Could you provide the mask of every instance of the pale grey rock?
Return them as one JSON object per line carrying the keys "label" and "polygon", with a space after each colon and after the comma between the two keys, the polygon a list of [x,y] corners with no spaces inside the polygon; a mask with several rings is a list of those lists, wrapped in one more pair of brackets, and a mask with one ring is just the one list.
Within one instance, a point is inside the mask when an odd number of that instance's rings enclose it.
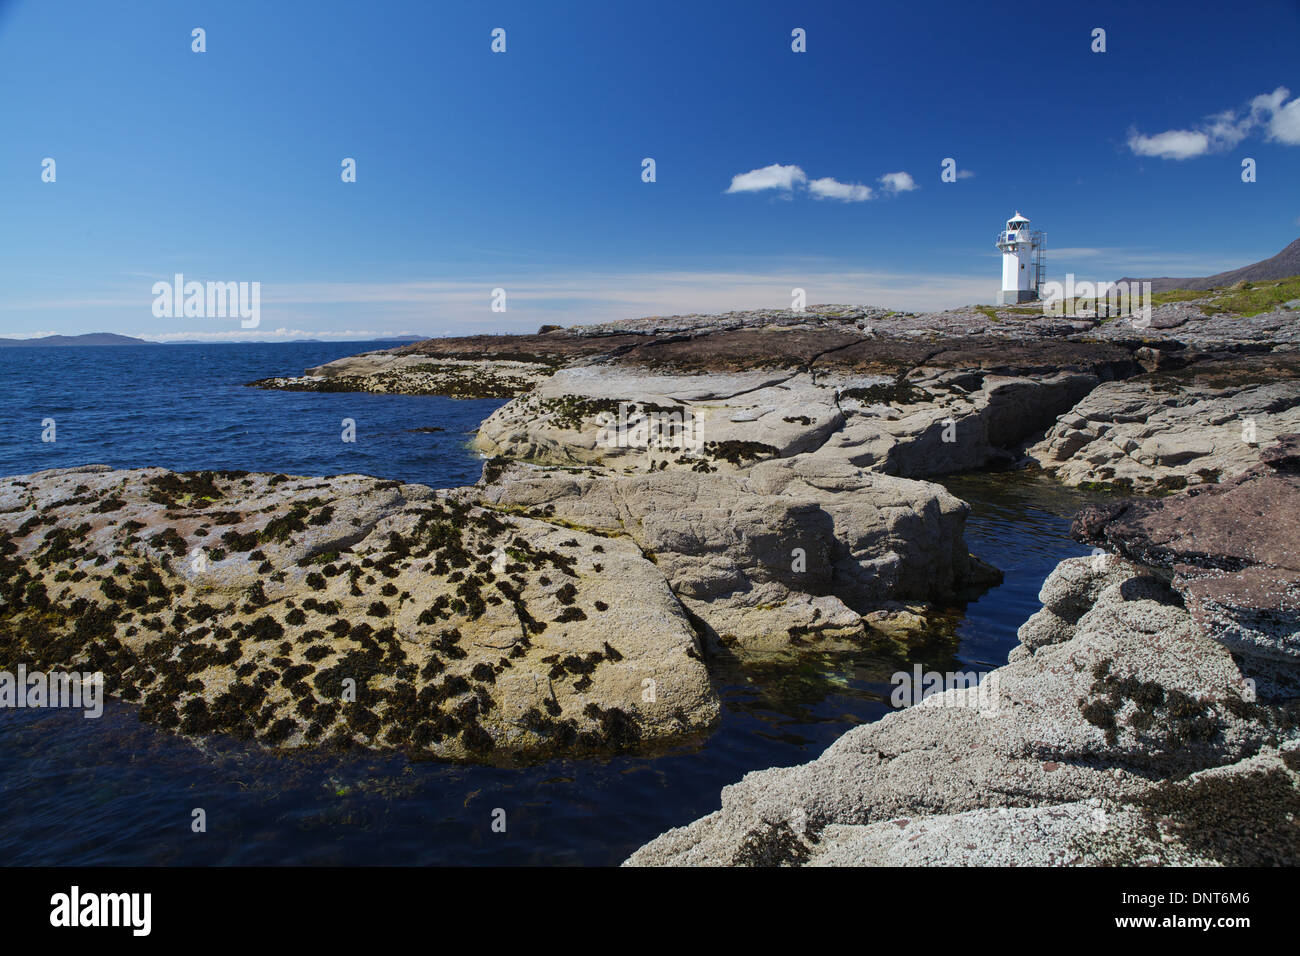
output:
{"label": "pale grey rock", "polygon": [[[894,820],[862,826],[829,826],[811,852],[807,865],[823,867],[846,866],[1073,866],[1116,862],[1096,853],[1109,829],[1119,830],[1125,843],[1125,861],[1133,865],[1173,865],[1171,850],[1159,840],[1146,836],[1147,820],[1138,810],[1097,799],[1039,807],[987,809]],[[1202,865],[1206,862],[1184,853],[1177,863]]]}
{"label": "pale grey rock", "polygon": [[[1066,371],[1029,377],[946,370],[919,370],[899,389],[889,376],[774,369],[673,375],[642,368],[588,364],[565,368],[526,395],[497,410],[482,426],[475,443],[482,454],[547,463],[597,465],[631,472],[681,468],[689,470],[736,470],[759,460],[809,454],[835,459],[851,466],[918,478],[977,468],[994,461],[1015,460],[1018,444],[1087,394],[1099,381],[1094,374]],[[743,450],[740,460],[727,460],[727,446]]]}
{"label": "pale grey rock", "polygon": [[1030,651],[1044,645],[1061,643],[1072,638],[1075,625],[1048,608],[1043,608],[1030,617],[1018,630],[1017,637],[1024,650]]}
{"label": "pale grey rock", "polygon": [[495,412],[480,428],[475,445],[486,455],[561,464],[582,463],[640,472],[659,467],[733,469],[748,462],[731,463],[708,447],[727,441],[767,446],[761,457],[786,457],[815,449],[844,421],[835,403],[835,390],[817,385],[809,375],[791,370],[767,370],[695,375],[652,373],[642,369],[589,365],[564,368],[543,384]]}
{"label": "pale grey rock", "polygon": [[1293,747],[1279,751],[1271,748],[1236,763],[1199,772],[1183,780],[1152,785],[1124,802],[1100,798],[1028,808],[999,808],[891,820],[862,826],[829,825],[815,841],[805,840],[806,866],[1226,866],[1295,865],[1300,858],[1300,846],[1294,820],[1300,805],[1300,761]]}
{"label": "pale grey rock", "polygon": [[1138,491],[1176,488],[1240,475],[1258,462],[1260,450],[1282,435],[1300,430],[1300,380],[1215,388],[1190,379],[1180,382],[1145,377],[1100,385],[1060,418],[1044,439],[1028,449],[1028,455],[1065,484],[1127,485]]}
{"label": "pale grey rock", "polygon": [[865,637],[863,614],[897,600],[941,600],[971,586],[987,585],[995,571],[970,559],[962,539],[968,506],[937,485],[873,473],[814,455],[762,462],[742,471],[699,473],[682,469],[625,476],[597,469],[555,469],[523,464],[505,466],[487,476],[478,496],[494,507],[530,514],[599,533],[628,535],[655,562],[680,598],[721,643],[752,651],[782,648],[813,635],[820,639]]}
{"label": "pale grey rock", "polygon": [[[1095,800],[1131,803],[1150,790],[1151,780],[1244,761],[1282,737],[1293,741],[1298,733],[1277,719],[1276,712],[1247,700],[1247,685],[1234,658],[1223,646],[1201,635],[1172,593],[1142,572],[1103,586],[1066,641],[1039,646],[1035,652],[988,674],[980,700],[952,689],[843,735],[818,759],[802,766],[755,772],[722,791],[722,810],[653,840],[630,857],[629,865],[730,865],[738,863],[804,863],[815,859],[823,835],[829,834],[825,862],[888,862],[897,856],[879,829],[902,817],[909,821],[986,811],[972,821],[1002,820],[996,811],[1062,806]],[[1050,844],[1078,833],[1078,811],[1067,808],[1061,816],[1029,815],[1048,845],[1006,852],[1025,862],[1069,862],[1074,851]],[[923,826],[921,863],[941,859],[942,834],[966,825],[942,820]],[[1059,578],[1091,589],[1093,578],[1070,570]]]}

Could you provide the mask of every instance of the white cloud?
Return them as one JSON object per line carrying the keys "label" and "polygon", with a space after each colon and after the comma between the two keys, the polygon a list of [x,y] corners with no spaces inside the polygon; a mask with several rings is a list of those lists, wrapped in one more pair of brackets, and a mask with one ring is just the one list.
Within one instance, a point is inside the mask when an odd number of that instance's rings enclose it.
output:
{"label": "white cloud", "polygon": [[967,169],[962,169],[957,172],[957,179],[967,179],[974,178],[976,174],[974,171]]}
{"label": "white cloud", "polygon": [[1239,110],[1228,110],[1208,116],[1194,128],[1170,130],[1148,136],[1131,129],[1127,141],[1129,148],[1137,155],[1182,160],[1233,149],[1258,129],[1263,128],[1268,139],[1290,145],[1300,145],[1300,97],[1287,102],[1290,93],[1286,87],[1278,87],[1272,92],[1254,97],[1247,106]]}
{"label": "white cloud", "polygon": [[1300,145],[1300,96],[1273,112],[1268,127],[1268,139],[1290,145]]}
{"label": "white cloud", "polygon": [[1284,87],[1278,87],[1272,93],[1259,95],[1250,102],[1250,114],[1258,119],[1264,115],[1276,112],[1286,101],[1290,91]]}
{"label": "white cloud", "polygon": [[1239,117],[1231,110],[1206,118],[1203,127],[1208,146],[1212,146],[1215,151],[1224,151],[1234,148],[1244,139],[1256,122],[1253,111]]}
{"label": "white cloud", "polygon": [[869,200],[873,198],[873,192],[870,187],[860,184],[843,183],[829,177],[815,179],[808,183],[808,189],[813,196],[818,199],[835,199],[846,202],[856,202]]}
{"label": "white cloud", "polygon": [[1208,151],[1210,144],[1209,137],[1204,133],[1181,130],[1173,130],[1147,137],[1130,130],[1128,145],[1135,154],[1142,156],[1153,156],[1168,159],[1182,160],[1202,155]]}
{"label": "white cloud", "polygon": [[[790,199],[796,192],[805,191],[815,199],[827,199],[845,202],[862,202],[876,198],[875,190],[861,183],[840,181],[832,177],[821,177],[810,181],[802,168],[796,165],[774,164],[734,176],[726,194],[779,190],[783,198]],[[892,195],[920,188],[909,173],[901,171],[883,174],[879,180],[888,193]],[[962,178],[975,175],[963,173]]]}
{"label": "white cloud", "polygon": [[913,190],[918,188],[911,175],[904,171],[883,174],[879,180],[887,191],[895,194]]}
{"label": "white cloud", "polygon": [[800,166],[774,164],[734,176],[726,193],[753,192],[771,189],[792,190],[796,185],[806,182],[806,175]]}

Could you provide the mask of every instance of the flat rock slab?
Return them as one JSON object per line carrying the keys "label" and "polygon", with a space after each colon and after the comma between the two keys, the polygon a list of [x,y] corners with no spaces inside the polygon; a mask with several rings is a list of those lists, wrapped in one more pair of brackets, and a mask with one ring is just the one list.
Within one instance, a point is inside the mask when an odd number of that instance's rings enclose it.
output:
{"label": "flat rock slab", "polygon": [[692,625],[661,574],[632,543],[493,512],[456,493],[353,475],[317,479],[234,472],[174,473],[157,468],[125,471],[91,466],[0,479],[0,665],[103,671],[109,693],[141,704],[141,718],[191,734],[223,732],[284,748],[318,744],[395,748],[456,759],[526,758],[555,753],[607,752],[680,739],[711,726],[720,712]]}
{"label": "flat rock slab", "polygon": [[[682,469],[700,472],[742,470],[765,460],[810,455],[902,477],[922,478],[1017,460],[1021,443],[1049,426],[1113,371],[1109,359],[1080,363],[1080,368],[1011,375],[989,368],[900,367],[881,363],[875,350],[850,363],[816,364],[807,371],[781,367],[707,372],[610,364],[579,365],[562,369],[536,388],[496,411],[480,428],[475,444],[484,455],[555,464],[584,464],[631,472]],[[934,350],[923,350],[914,357],[923,361]],[[995,355],[981,353],[993,366]]]}
{"label": "flat rock slab", "polygon": [[495,398],[512,397],[528,390],[552,374],[556,367],[543,360],[519,361],[449,357],[435,358],[415,354],[380,351],[349,357],[306,370],[303,375],[274,377],[249,383],[253,387],[294,391],[335,392],[361,392],[418,395],[440,395],[459,398]]}
{"label": "flat rock slab", "polygon": [[1101,384],[1057,420],[1042,440],[1027,450],[1039,465],[1067,484],[1147,493],[1171,491],[1239,475],[1259,462],[1261,451],[1282,436],[1300,429],[1300,354],[1283,353],[1200,361],[1186,367]]}

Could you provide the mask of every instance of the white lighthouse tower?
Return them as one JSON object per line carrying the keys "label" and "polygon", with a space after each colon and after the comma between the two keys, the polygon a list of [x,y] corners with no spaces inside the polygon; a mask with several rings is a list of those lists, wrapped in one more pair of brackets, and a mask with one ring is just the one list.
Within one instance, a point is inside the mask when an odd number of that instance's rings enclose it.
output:
{"label": "white lighthouse tower", "polygon": [[1017,211],[1011,219],[1007,220],[1005,229],[997,235],[996,246],[1003,254],[1002,286],[996,302],[1000,305],[1038,300],[1040,287],[1045,277],[1045,237],[1042,231],[1029,231],[1029,221]]}

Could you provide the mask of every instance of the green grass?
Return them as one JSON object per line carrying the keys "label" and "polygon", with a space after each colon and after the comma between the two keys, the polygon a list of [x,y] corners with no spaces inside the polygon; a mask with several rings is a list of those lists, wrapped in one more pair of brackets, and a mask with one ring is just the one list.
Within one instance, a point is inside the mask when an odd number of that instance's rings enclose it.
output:
{"label": "green grass", "polygon": [[1151,297],[1153,306],[1175,302],[1194,301],[1205,314],[1230,313],[1248,317],[1272,310],[1280,304],[1300,297],[1300,275],[1283,279],[1254,282],[1242,282],[1230,287],[1218,287],[1203,291],[1183,290],[1178,289],[1155,293]]}
{"label": "green grass", "polygon": [[1255,283],[1246,282],[1240,283],[1228,290],[1222,290],[1208,303],[1200,306],[1208,315],[1217,312],[1228,312],[1246,317],[1266,312],[1289,300],[1300,298],[1300,275],[1285,279]]}
{"label": "green grass", "polygon": [[[1230,287],[1221,287],[1200,291],[1177,289],[1151,294],[1151,302],[1153,306],[1177,302],[1192,302],[1206,314],[1228,313],[1248,317],[1272,310],[1283,303],[1300,297],[1300,275],[1283,279],[1255,282],[1242,282]],[[1096,310],[1099,302],[1094,299],[1080,299],[1064,303],[1066,314],[1071,314],[1079,309]]]}
{"label": "green grass", "polygon": [[1181,290],[1176,289],[1152,294],[1151,299],[1153,305],[1157,305],[1203,298],[1209,293],[1203,291]]}
{"label": "green grass", "polygon": [[[1152,306],[1178,302],[1193,302],[1207,315],[1227,313],[1248,317],[1273,310],[1285,302],[1300,298],[1300,275],[1282,279],[1254,282],[1240,282],[1231,287],[1219,287],[1201,291],[1177,289],[1151,294]],[[993,322],[999,322],[1008,315],[1036,315],[1042,310],[1032,306],[1000,307],[988,305],[971,306]],[[1080,310],[1097,311],[1097,299],[1075,299],[1062,302],[1062,311],[1067,316],[1075,314]]]}
{"label": "green grass", "polygon": [[1042,314],[1042,306],[1016,306],[1010,307],[983,305],[975,305],[973,309],[983,314],[992,322],[1000,322],[1007,314],[1014,315],[1033,316]]}

